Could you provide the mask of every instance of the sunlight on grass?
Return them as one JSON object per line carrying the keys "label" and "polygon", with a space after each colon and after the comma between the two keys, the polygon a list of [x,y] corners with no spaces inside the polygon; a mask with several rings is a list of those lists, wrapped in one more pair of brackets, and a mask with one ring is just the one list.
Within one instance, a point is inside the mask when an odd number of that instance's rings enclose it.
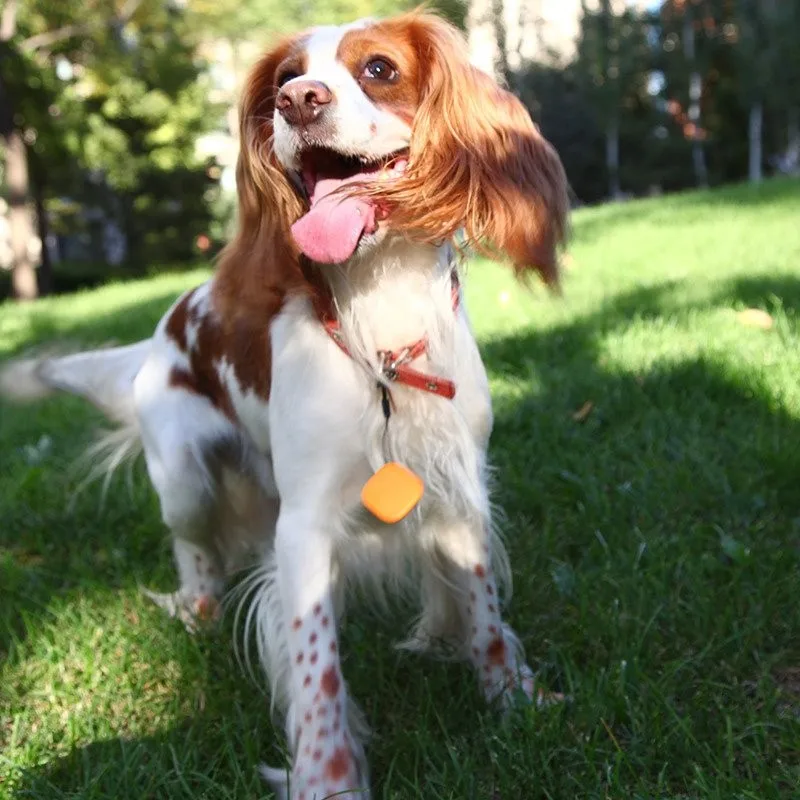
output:
{"label": "sunlight on grass", "polygon": [[[69,336],[80,331],[88,319],[99,325],[107,324],[111,330],[120,316],[135,310],[144,304],[157,303],[160,315],[169,298],[173,298],[186,289],[196,285],[206,279],[210,273],[206,268],[189,272],[168,274],[148,279],[112,284],[99,289],[80,292],[66,298],[47,298],[30,305],[16,305],[6,303],[0,307],[0,353],[10,352],[34,339]],[[118,334],[124,337],[125,329]]]}

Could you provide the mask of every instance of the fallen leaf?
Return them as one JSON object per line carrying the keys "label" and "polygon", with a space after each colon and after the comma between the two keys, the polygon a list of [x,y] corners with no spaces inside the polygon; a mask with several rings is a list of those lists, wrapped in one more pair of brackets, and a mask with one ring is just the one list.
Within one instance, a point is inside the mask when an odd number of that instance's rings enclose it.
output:
{"label": "fallen leaf", "polygon": [[749,308],[737,314],[738,321],[745,326],[757,328],[764,330],[768,330],[772,328],[774,323],[773,317],[768,313],[760,309],[754,308]]}
{"label": "fallen leaf", "polygon": [[800,668],[796,667],[780,668],[774,675],[781,698],[777,705],[779,716],[800,721]]}
{"label": "fallen leaf", "polygon": [[787,667],[776,670],[775,675],[775,679],[781,691],[794,696],[800,699],[800,667]]}
{"label": "fallen leaf", "polygon": [[572,415],[572,419],[577,422],[581,423],[585,421],[593,410],[594,404],[592,400],[588,400],[576,411]]}

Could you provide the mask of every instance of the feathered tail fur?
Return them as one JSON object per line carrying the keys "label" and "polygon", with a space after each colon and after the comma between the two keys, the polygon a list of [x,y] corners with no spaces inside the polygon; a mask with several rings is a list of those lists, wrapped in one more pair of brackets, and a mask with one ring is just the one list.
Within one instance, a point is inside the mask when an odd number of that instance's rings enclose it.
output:
{"label": "feathered tail fur", "polygon": [[92,463],[89,479],[104,477],[107,483],[114,471],[121,465],[136,458],[142,450],[134,402],[134,381],[150,351],[151,343],[149,339],[130,345],[83,352],[60,356],[31,358],[12,361],[0,367],[0,395],[18,403],[36,402],[58,391],[83,397],[99,409],[111,420],[117,424],[117,428],[104,434],[88,449],[87,457]]}

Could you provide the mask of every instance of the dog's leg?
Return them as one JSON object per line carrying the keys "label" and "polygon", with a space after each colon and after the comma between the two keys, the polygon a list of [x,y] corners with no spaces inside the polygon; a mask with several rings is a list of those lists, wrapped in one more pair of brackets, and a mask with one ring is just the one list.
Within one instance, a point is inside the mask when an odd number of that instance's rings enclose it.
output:
{"label": "dog's leg", "polygon": [[369,796],[363,750],[348,719],[348,696],[340,664],[333,597],[331,537],[322,529],[322,516],[299,510],[282,509],[278,521],[275,545],[276,576],[285,636],[284,657],[287,661],[288,700],[287,735],[293,758],[289,790],[279,770],[267,769],[264,773],[279,795],[297,800],[335,796],[344,800],[366,800]]}
{"label": "dog's leg", "polygon": [[[158,439],[145,439],[145,457],[149,475],[159,498],[163,520],[173,536],[173,548],[181,586],[176,592],[162,594],[143,590],[148,597],[174,617],[179,618],[191,632],[201,623],[215,620],[219,613],[219,602],[224,589],[224,568],[221,556],[214,542],[217,502],[211,476],[202,460],[202,450],[195,443],[178,442],[166,435]],[[175,430],[165,426],[165,431]]]}
{"label": "dog's leg", "polygon": [[180,587],[177,591],[169,593],[158,593],[142,588],[143,593],[172,617],[180,619],[189,631],[195,631],[200,624],[216,621],[220,614],[220,598],[224,589],[224,579],[221,562],[216,550],[212,546],[187,540],[174,533],[173,549],[180,580]]}
{"label": "dog's leg", "polygon": [[492,544],[489,524],[481,522],[454,521],[440,526],[436,533],[437,557],[433,559],[424,583],[424,607],[421,627],[423,636],[435,637],[440,634],[450,639],[460,631],[462,652],[475,668],[483,692],[488,701],[500,700],[505,709],[511,706],[518,691],[539,705],[552,698],[536,690],[533,672],[525,661],[523,650],[516,634],[502,619],[499,602],[498,581],[492,562]]}

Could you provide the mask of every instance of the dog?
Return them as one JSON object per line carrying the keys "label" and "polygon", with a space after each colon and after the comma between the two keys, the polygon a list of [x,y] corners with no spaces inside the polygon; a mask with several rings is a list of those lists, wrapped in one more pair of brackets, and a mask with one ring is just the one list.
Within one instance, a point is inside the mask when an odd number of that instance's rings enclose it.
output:
{"label": "dog", "polygon": [[161,320],[152,338],[128,346],[13,363],[3,372],[4,393],[30,401],[55,389],[82,395],[120,424],[113,443],[127,454],[141,449],[173,544],[181,588],[152,598],[191,627],[216,616],[228,574],[255,560],[254,598],[247,612],[270,683],[274,708],[282,712],[292,762],[289,769],[263,768],[279,798],[370,797],[361,725],[340,667],[337,627],[348,585],[364,584],[379,592],[404,589],[419,601],[420,614],[407,646],[434,651],[443,644],[473,666],[486,699],[509,707],[520,694],[541,702],[518,638],[501,618],[500,594],[507,598],[510,581],[507,557],[492,520],[486,452],[493,422],[488,381],[462,300],[461,254],[468,248],[512,262],[520,275],[539,274],[548,284],[558,283],[557,252],[567,233],[568,195],[563,165],[516,98],[470,64],[462,35],[433,14],[418,11],[383,20],[317,28],[284,38],[256,64],[242,92],[237,175],[239,230],[221,255],[213,279],[181,296]]}

